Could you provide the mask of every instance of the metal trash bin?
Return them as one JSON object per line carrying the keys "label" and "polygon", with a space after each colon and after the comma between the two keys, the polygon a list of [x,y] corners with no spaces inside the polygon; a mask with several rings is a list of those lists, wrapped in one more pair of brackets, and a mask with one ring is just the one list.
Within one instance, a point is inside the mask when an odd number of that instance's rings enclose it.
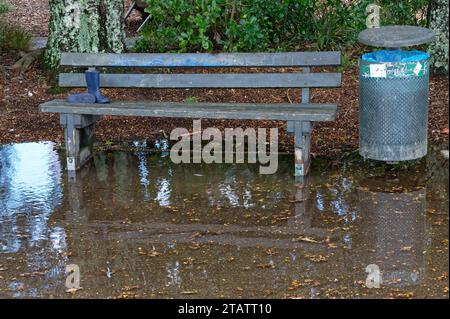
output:
{"label": "metal trash bin", "polygon": [[360,102],[359,118],[360,122],[360,154],[365,158],[391,162],[419,159],[427,154],[428,89],[429,85],[429,57],[427,53],[419,51],[406,51],[399,49],[404,47],[421,45],[435,40],[436,36],[433,30],[421,27],[395,25],[366,29],[358,35],[359,42],[369,46],[390,49],[370,53],[363,55],[360,60],[360,90],[359,94]]}
{"label": "metal trash bin", "polygon": [[429,55],[424,51],[384,50],[365,54],[360,59],[360,90],[359,94],[360,100],[359,118],[360,124],[360,155],[366,158],[384,161],[403,161],[421,158],[427,154],[428,93],[429,89]]}

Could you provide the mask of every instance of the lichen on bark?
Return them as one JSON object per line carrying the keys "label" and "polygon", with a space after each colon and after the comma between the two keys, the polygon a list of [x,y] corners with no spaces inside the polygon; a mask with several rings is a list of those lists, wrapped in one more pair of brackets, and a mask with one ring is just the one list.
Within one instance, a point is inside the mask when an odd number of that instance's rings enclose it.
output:
{"label": "lichen on bark", "polygon": [[123,0],[49,0],[50,9],[49,37],[45,55],[45,60],[49,67],[56,68],[60,60],[61,52],[107,52],[122,53],[125,47],[124,14],[124,4]]}
{"label": "lichen on bark", "polygon": [[435,71],[448,73],[449,69],[449,23],[448,25],[449,17],[449,4],[448,0],[432,0],[430,4],[429,27],[436,32],[436,41],[430,44],[429,49],[431,63]]}

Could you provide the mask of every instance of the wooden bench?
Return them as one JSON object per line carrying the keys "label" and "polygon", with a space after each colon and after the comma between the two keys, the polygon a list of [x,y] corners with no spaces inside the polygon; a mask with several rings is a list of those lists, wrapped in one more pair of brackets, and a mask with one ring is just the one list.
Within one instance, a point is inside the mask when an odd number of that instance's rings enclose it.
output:
{"label": "wooden bench", "polygon": [[[288,122],[288,131],[295,134],[295,176],[303,176],[308,174],[310,162],[311,133],[314,121],[334,121],[338,106],[334,104],[310,104],[310,88],[340,87],[342,74],[329,72],[312,73],[310,67],[335,66],[340,65],[340,52],[292,52],[286,53],[183,54],[108,54],[64,53],[61,59],[61,66],[76,68],[140,68],[284,68],[296,67],[299,71],[291,73],[254,73],[162,74],[121,74],[101,73],[101,86],[113,88],[174,88],[178,89],[191,88],[302,88],[301,103],[296,104],[286,103],[273,104],[199,103],[178,103],[143,101],[134,102],[128,101],[114,101],[110,104],[71,104],[63,100],[54,100],[40,105],[39,109],[43,112],[60,113],[60,121],[65,130],[65,138],[68,170],[77,170],[92,157],[95,121],[102,115],[195,118],[252,120],[280,120]],[[58,84],[62,87],[86,87],[84,73],[60,73]]]}

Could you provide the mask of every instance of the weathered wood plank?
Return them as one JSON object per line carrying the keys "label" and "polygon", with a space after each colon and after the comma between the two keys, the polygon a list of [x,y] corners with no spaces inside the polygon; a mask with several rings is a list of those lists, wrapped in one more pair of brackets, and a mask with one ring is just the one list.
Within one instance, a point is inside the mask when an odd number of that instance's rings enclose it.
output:
{"label": "weathered wood plank", "polygon": [[72,104],[68,103],[64,100],[55,100],[42,104],[39,108],[41,112],[76,114],[131,116],[166,117],[191,118],[228,119],[269,120],[321,121],[334,121],[336,116],[337,106],[332,104],[261,104],[238,104],[216,103],[193,103],[143,102],[116,102],[109,104]]}
{"label": "weathered wood plank", "polygon": [[157,54],[151,53],[147,54],[141,53],[116,54],[106,53],[101,54],[95,53],[63,53],[61,59],[60,65],[65,66],[88,67],[160,67],[164,68],[185,67],[288,67],[311,66],[333,66],[341,64],[341,53],[334,51],[325,51],[323,52],[298,52],[276,53],[222,53],[218,54],[198,53],[174,54]]}
{"label": "weathered wood plank", "polygon": [[[251,73],[249,74],[101,74],[101,86],[120,88],[126,87],[137,88],[289,88],[322,87],[339,87],[341,83],[341,73]],[[59,85],[62,87],[85,87],[86,85],[84,74],[76,73],[61,73],[59,79]]]}

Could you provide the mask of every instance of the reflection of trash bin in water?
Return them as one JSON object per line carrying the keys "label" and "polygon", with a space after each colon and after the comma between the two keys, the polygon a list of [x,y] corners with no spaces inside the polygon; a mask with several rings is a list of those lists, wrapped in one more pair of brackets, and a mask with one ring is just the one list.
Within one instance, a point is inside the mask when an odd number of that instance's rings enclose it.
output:
{"label": "reflection of trash bin in water", "polygon": [[362,183],[359,191],[360,209],[364,214],[362,218],[363,223],[359,240],[365,243],[362,254],[368,257],[360,259],[365,263],[378,265],[382,279],[382,286],[395,287],[406,287],[420,284],[425,275],[426,257],[424,253],[429,246],[425,215],[426,207],[426,188],[406,189],[397,181],[391,183],[381,180],[368,179]]}
{"label": "reflection of trash bin in water", "polygon": [[364,54],[360,61],[360,154],[366,158],[385,161],[400,161],[417,159],[427,155],[428,92],[429,82],[429,70],[428,53],[419,51],[384,50]]}

